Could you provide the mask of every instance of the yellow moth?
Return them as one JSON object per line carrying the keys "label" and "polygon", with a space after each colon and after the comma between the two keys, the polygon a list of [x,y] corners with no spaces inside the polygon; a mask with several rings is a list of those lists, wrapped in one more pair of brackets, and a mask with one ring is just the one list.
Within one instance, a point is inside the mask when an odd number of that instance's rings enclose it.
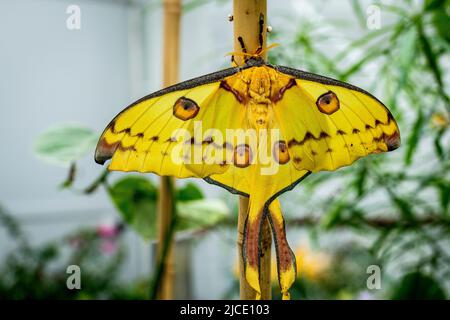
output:
{"label": "yellow moth", "polygon": [[225,188],[231,192],[249,197],[249,210],[245,228],[243,251],[246,279],[260,296],[259,271],[260,229],[262,223],[267,216],[271,224],[276,247],[279,281],[283,298],[289,298],[289,289],[296,278],[295,257],[287,242],[283,217],[277,197],[282,193],[291,189],[309,174],[323,170],[336,170],[370,154],[390,151],[400,147],[400,136],[398,126],[388,109],[376,98],[362,89],[340,81],[287,67],[270,65],[258,56],[252,56],[243,66],[230,68],[180,83],[151,94],[135,102],[117,115],[106,128],[100,138],[95,155],[95,161],[101,164],[110,159],[109,170],[148,172],[180,178],[197,177]]}

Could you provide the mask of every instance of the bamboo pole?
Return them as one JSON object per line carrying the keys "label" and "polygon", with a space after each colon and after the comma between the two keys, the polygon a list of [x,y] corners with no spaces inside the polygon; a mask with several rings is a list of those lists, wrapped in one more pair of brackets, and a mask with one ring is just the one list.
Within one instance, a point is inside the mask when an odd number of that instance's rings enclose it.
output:
{"label": "bamboo pole", "polygon": [[[262,38],[262,50],[266,47],[267,0],[233,0],[234,43],[234,52],[240,52],[255,53],[260,46],[261,42],[260,35]],[[271,251],[272,237],[269,223],[266,218],[263,224],[261,236],[262,249],[260,263],[260,277],[261,299],[271,299]],[[237,243],[239,258],[240,282],[240,299],[255,299],[256,293],[250,286],[245,279],[244,264],[241,253],[242,251],[244,226],[248,211],[248,198],[240,196],[239,201],[238,226],[238,236]],[[244,64],[244,57],[240,55],[234,55],[234,61],[238,66]],[[264,52],[263,58],[267,58]]]}
{"label": "bamboo pole", "polygon": [[[178,82],[179,59],[179,49],[180,21],[181,7],[180,0],[163,0],[163,8],[164,32],[163,39],[164,43],[163,48],[163,86],[166,87]],[[174,180],[170,181],[171,177],[161,177],[160,182],[159,194],[158,211],[158,260],[163,259],[163,246],[174,215],[173,208],[173,190]],[[174,258],[173,249],[173,239],[170,239],[169,250],[165,257],[164,270],[162,274],[161,284],[158,289],[157,297],[164,300],[173,299],[174,293],[174,269],[173,262]]]}

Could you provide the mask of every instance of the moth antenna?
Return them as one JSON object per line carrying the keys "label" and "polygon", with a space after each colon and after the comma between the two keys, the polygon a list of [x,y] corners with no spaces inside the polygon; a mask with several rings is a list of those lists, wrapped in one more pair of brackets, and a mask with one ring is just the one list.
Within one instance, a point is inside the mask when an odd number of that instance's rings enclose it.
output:
{"label": "moth antenna", "polygon": [[243,40],[242,36],[239,36],[238,39],[239,42],[243,53],[244,53],[243,57],[245,62],[247,61],[247,59],[245,54],[247,54],[247,50],[245,46],[244,40]]}
{"label": "moth antenna", "polygon": [[236,68],[237,64],[234,58],[234,54],[232,52],[231,55],[231,63],[234,68],[235,66]]}
{"label": "moth antenna", "polygon": [[241,48],[243,52],[243,53],[247,53],[247,50],[245,46],[243,38],[240,36],[239,35],[238,40],[241,46]]}
{"label": "moth antenna", "polygon": [[280,44],[276,43],[272,43],[272,44],[268,46],[260,51],[258,56],[260,56],[266,52],[276,47],[280,46]]}
{"label": "moth antenna", "polygon": [[264,23],[264,16],[261,12],[259,19],[259,44],[262,49],[264,42],[263,44],[264,37],[263,39]]}
{"label": "moth antenna", "polygon": [[[278,43],[274,43],[270,45],[263,49],[260,47],[259,46],[255,53],[239,52],[230,52],[225,55],[226,56],[230,55],[235,56],[241,56],[247,59],[248,58],[256,58],[260,57],[266,52],[274,48],[279,46],[279,44]],[[234,56],[232,59],[233,59],[234,62]]]}

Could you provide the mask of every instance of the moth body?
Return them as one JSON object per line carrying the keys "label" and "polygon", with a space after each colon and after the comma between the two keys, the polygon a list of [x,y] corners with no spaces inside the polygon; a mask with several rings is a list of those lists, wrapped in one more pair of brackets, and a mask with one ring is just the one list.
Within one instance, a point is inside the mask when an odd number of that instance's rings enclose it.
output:
{"label": "moth body", "polygon": [[246,69],[241,71],[237,78],[238,79],[234,85],[239,91],[244,93],[243,101],[245,101],[247,112],[247,121],[251,127],[257,130],[262,129],[268,129],[271,127],[273,120],[273,113],[274,103],[282,94],[281,92],[285,86],[289,83],[290,78],[281,74],[274,69],[265,65],[264,65]]}

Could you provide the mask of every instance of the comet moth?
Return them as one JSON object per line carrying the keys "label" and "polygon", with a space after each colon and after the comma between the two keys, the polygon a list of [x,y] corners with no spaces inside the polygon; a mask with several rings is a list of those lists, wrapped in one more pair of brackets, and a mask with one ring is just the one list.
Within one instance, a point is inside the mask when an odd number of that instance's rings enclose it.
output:
{"label": "comet moth", "polygon": [[392,151],[400,146],[399,129],[392,115],[384,104],[372,95],[361,88],[326,77],[286,67],[271,65],[257,55],[251,55],[243,66],[233,67],[171,86],[144,97],[133,103],[117,115],[109,124],[101,135],[95,154],[95,161],[101,165],[110,159],[109,170],[147,172],[180,178],[196,177],[224,188],[233,193],[249,197],[249,209],[245,225],[242,255],[245,262],[245,277],[260,299],[259,260],[261,247],[260,234],[262,223],[266,217],[270,220],[276,250],[279,282],[283,298],[289,299],[289,290],[296,277],[295,257],[287,241],[284,221],[277,196],[290,190],[311,173],[322,171],[332,171],[351,164],[358,159],[371,154]]}

